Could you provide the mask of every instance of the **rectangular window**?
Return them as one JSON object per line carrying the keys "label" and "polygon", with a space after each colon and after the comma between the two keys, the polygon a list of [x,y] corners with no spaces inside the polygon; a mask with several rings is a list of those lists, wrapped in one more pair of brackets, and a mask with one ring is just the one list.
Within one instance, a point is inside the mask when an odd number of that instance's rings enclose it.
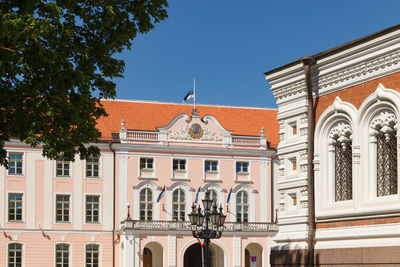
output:
{"label": "rectangular window", "polygon": [[86,245],[86,255],[85,259],[86,263],[86,267],[98,267],[99,265],[99,245],[93,244],[90,244]]}
{"label": "rectangular window", "polygon": [[173,162],[173,170],[176,171],[185,171],[186,169],[186,160],[184,159],[174,159]]}
{"label": "rectangular window", "polygon": [[291,125],[292,131],[292,135],[296,135],[297,133],[297,123],[296,125],[295,123]]}
{"label": "rectangular window", "polygon": [[59,177],[66,177],[70,176],[70,163],[65,161],[61,161],[57,160],[56,163],[56,176]]}
{"label": "rectangular window", "polygon": [[248,173],[249,162],[242,161],[238,161],[237,163],[236,161],[236,173]]}
{"label": "rectangular window", "polygon": [[68,267],[69,265],[69,245],[67,244],[57,244],[56,247],[56,267]]}
{"label": "rectangular window", "polygon": [[17,243],[13,243],[8,245],[8,267],[22,267],[22,244]]}
{"label": "rectangular window", "polygon": [[21,193],[10,193],[8,199],[8,221],[13,222],[22,222],[22,218],[23,200],[23,194]]}
{"label": "rectangular window", "polygon": [[9,167],[8,174],[11,175],[23,175],[23,153],[10,152],[9,155]]}
{"label": "rectangular window", "polygon": [[56,195],[56,222],[61,223],[71,222],[70,221],[69,211],[70,209],[70,195]]}
{"label": "rectangular window", "polygon": [[99,221],[99,216],[100,196],[88,195],[86,197],[86,223],[98,223]]}
{"label": "rectangular window", "polygon": [[140,169],[143,170],[153,170],[153,160],[155,159],[151,158],[140,158]]}
{"label": "rectangular window", "polygon": [[99,158],[90,158],[86,160],[86,177],[91,178],[98,178],[99,176]]}
{"label": "rectangular window", "polygon": [[218,170],[218,161],[206,160],[205,163],[205,171],[208,172],[217,172]]}

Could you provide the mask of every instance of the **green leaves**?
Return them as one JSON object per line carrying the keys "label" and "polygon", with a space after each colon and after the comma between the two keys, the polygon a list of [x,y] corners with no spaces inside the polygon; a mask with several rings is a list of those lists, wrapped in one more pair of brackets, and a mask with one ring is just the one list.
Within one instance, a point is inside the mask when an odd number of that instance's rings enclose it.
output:
{"label": "green leaves", "polygon": [[167,17],[166,9],[168,5],[166,0],[80,0],[35,0],[23,1],[3,0],[0,7],[0,165],[7,165],[4,143],[14,137],[33,146],[43,145],[43,156],[53,159],[62,156],[71,161],[77,152],[84,159],[99,152],[97,148],[84,145],[98,141],[101,135],[96,128],[96,120],[106,114],[100,103],[99,98],[92,96],[95,91],[100,97],[109,98],[115,97],[115,84],[110,80],[115,77],[122,77],[124,62],[115,58],[114,54],[130,47],[133,39],[139,33],[145,33],[152,29],[154,25]]}

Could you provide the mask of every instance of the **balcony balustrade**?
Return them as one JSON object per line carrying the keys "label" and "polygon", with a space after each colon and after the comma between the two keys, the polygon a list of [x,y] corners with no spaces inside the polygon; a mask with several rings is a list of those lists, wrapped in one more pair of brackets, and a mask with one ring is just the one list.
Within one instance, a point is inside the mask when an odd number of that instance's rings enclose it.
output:
{"label": "balcony balustrade", "polygon": [[[161,231],[191,231],[191,225],[189,221],[153,221],[131,220],[127,220],[123,222],[122,230],[138,230]],[[274,223],[256,222],[225,222],[224,224],[225,228],[224,232],[278,232],[278,225]]]}

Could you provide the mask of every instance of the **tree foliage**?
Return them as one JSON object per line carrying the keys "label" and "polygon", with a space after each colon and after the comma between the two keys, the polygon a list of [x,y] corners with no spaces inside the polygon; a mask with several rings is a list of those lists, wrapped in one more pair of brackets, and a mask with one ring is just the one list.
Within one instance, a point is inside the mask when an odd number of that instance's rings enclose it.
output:
{"label": "tree foliage", "polygon": [[131,47],[133,39],[139,34],[143,34],[153,29],[154,25],[167,17],[166,9],[168,5],[166,0],[2,0],[0,5],[0,165],[7,165],[7,155],[3,145],[13,137],[33,146],[43,145],[43,155],[51,159],[62,157],[71,161],[77,153],[83,158],[100,153],[95,146],[88,147],[84,144],[95,142],[100,138],[100,133],[96,128],[96,119],[107,114],[100,103],[100,98],[113,98],[115,94],[115,85],[111,78],[122,77],[125,61],[117,59],[115,55]]}

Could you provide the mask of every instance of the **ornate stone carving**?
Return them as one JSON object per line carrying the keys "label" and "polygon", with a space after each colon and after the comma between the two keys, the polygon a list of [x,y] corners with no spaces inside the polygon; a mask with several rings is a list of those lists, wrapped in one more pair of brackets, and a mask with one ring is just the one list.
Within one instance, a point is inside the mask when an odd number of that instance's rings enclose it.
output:
{"label": "ornate stone carving", "polygon": [[174,131],[169,131],[169,138],[173,140],[196,140],[205,141],[218,142],[222,142],[224,137],[217,135],[217,133],[211,131],[207,128],[201,129],[202,133],[201,137],[199,133],[194,135],[190,132],[192,128],[193,127],[189,128],[189,125],[186,125],[186,126],[173,132]]}
{"label": "ornate stone carving", "polygon": [[391,131],[388,129],[394,129],[395,126],[397,122],[397,119],[394,113],[390,111],[382,111],[384,112],[380,112],[374,119],[371,124],[372,129],[377,130],[381,130],[382,132],[389,131]]}
{"label": "ornate stone carving", "polygon": [[346,122],[339,122],[332,128],[329,134],[329,136],[332,140],[334,142],[339,142],[339,143],[344,145],[347,142],[351,141],[351,137],[352,131],[351,126]]}

